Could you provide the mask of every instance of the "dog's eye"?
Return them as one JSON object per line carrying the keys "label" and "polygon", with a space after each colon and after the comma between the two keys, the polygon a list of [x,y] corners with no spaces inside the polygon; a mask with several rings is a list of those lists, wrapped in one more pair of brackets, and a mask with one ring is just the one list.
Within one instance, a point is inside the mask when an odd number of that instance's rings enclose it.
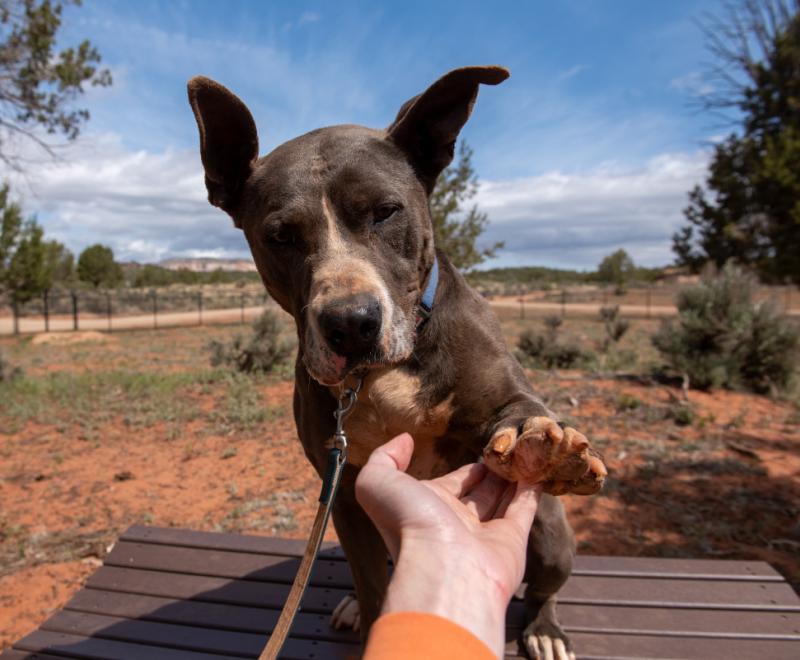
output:
{"label": "dog's eye", "polygon": [[400,210],[400,205],[391,203],[379,205],[375,210],[373,217],[373,223],[378,224],[387,220]]}
{"label": "dog's eye", "polygon": [[283,245],[294,245],[297,241],[294,231],[289,227],[281,226],[267,234],[267,240],[272,243]]}

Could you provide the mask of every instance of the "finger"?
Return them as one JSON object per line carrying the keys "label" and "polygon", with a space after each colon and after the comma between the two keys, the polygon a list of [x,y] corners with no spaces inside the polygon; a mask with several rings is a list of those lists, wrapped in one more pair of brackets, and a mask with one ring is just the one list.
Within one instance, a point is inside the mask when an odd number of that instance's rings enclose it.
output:
{"label": "finger", "polygon": [[442,477],[431,480],[431,483],[436,485],[442,488],[455,497],[460,499],[480,483],[486,475],[488,470],[484,464],[473,463],[462,467]]}
{"label": "finger", "polygon": [[461,499],[469,512],[478,517],[479,520],[484,521],[492,517],[509,483],[490,471],[481,482]]}
{"label": "finger", "polygon": [[518,487],[516,483],[510,483],[506,489],[501,499],[500,500],[496,509],[492,516],[494,518],[500,518],[504,517],[508,507],[515,495]]}
{"label": "finger", "polygon": [[375,465],[390,467],[403,472],[407,471],[414,449],[414,441],[410,434],[406,433],[402,433],[376,449],[372,453],[367,463],[366,467],[375,460]]}
{"label": "finger", "polygon": [[515,522],[526,535],[529,532],[534,520],[537,510],[539,497],[541,493],[541,485],[524,485],[521,483],[517,483],[516,490],[504,513],[503,518]]}
{"label": "finger", "polygon": [[414,443],[412,438],[409,434],[405,433],[396,437],[373,451],[365,465],[360,471],[356,480],[355,489],[356,499],[368,512],[374,503],[372,501],[380,498],[380,494],[384,491],[387,481],[397,477],[399,473],[404,473],[408,466],[413,453]]}

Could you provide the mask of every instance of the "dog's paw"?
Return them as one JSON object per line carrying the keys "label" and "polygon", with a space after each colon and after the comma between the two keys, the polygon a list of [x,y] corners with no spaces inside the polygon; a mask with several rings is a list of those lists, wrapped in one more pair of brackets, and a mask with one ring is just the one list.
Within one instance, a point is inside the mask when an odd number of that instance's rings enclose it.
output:
{"label": "dog's paw", "polygon": [[495,433],[483,452],[484,462],[494,472],[511,482],[543,483],[544,491],[555,496],[570,493],[585,495],[594,494],[601,489],[607,473],[601,455],[592,448],[584,435],[570,427],[562,429],[554,420],[546,417],[530,417],[518,428],[502,428]]}
{"label": "dog's paw", "polygon": [[355,631],[359,631],[360,627],[360,611],[357,599],[353,595],[347,594],[339,603],[333,611],[330,622],[331,627],[338,630],[350,628]]}
{"label": "dog's paw", "polygon": [[556,620],[543,611],[537,619],[528,625],[522,634],[521,643],[530,658],[534,660],[576,660],[576,656],[572,651],[570,641]]}

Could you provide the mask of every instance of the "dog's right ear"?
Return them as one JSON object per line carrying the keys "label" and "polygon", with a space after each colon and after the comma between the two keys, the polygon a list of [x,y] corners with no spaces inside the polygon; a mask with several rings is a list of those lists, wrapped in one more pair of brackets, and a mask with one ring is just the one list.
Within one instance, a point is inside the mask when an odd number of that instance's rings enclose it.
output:
{"label": "dog's right ear", "polygon": [[253,163],[258,155],[258,139],[255,123],[251,114],[243,102],[225,87],[207,77],[197,76],[188,81],[188,97],[197,122],[200,136],[200,148],[209,202],[232,215],[237,204],[242,187],[252,170]]}

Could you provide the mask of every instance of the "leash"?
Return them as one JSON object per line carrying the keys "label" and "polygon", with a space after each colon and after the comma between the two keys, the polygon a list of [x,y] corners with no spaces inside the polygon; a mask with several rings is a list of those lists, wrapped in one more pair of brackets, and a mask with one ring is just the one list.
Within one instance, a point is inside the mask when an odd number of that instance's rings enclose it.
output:
{"label": "leash", "polygon": [[329,453],[326,471],[319,498],[319,504],[306,548],[289,594],[276,624],[265,647],[259,656],[259,660],[276,660],[289,633],[292,624],[309,581],[313,564],[321,544],[347,458],[347,440],[343,425],[345,418],[355,404],[363,381],[359,377],[354,388],[345,388],[341,395],[334,416],[336,420],[336,429],[332,438],[333,445]]}

